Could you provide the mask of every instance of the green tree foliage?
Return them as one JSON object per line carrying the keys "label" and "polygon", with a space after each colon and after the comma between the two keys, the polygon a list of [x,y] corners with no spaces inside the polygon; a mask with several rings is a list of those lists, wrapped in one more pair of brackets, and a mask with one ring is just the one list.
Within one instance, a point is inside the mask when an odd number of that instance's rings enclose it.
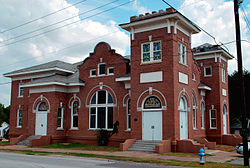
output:
{"label": "green tree foliage", "polygon": [[4,107],[4,105],[0,103],[0,125],[4,122],[9,123],[9,118],[10,110],[10,106],[6,107]]}
{"label": "green tree foliage", "polygon": [[[239,98],[240,96],[240,90],[239,86],[240,86],[238,78],[238,72],[235,71],[234,73],[228,76],[229,90],[229,102],[230,108],[229,109],[230,117],[230,124],[241,121],[240,105],[241,103]],[[246,110],[248,118],[250,117],[250,72],[248,71],[244,71],[244,80],[246,104]]]}

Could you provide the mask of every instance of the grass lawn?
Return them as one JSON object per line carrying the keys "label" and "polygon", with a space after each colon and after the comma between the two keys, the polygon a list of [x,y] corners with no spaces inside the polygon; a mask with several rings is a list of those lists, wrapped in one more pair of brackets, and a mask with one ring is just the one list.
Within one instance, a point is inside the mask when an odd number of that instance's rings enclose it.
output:
{"label": "grass lawn", "polygon": [[[192,153],[194,154],[190,153],[183,153],[177,152],[175,153],[170,153],[164,154],[162,155],[173,156],[182,157],[195,158],[199,158],[200,157],[197,152],[197,154]],[[214,156],[216,155],[206,154],[206,157],[213,156]]]}
{"label": "grass lawn", "polygon": [[13,150],[9,150],[1,149],[0,151],[11,152],[20,153],[30,155],[66,155],[82,157],[86,157],[99,158],[115,160],[124,161],[140,162],[147,163],[153,163],[171,166],[193,167],[197,167],[216,168],[240,168],[244,166],[233,165],[226,163],[220,163],[206,162],[206,164],[202,166],[197,162],[179,161],[175,160],[157,159],[146,158],[126,157],[117,156],[105,155],[90,154],[78,153],[58,153],[40,152],[36,152],[29,150],[30,151]]}
{"label": "grass lawn", "polygon": [[219,150],[229,152],[234,152],[235,150],[235,146],[223,145],[216,145],[216,150]]}
{"label": "grass lawn", "polygon": [[62,148],[66,149],[81,150],[100,151],[106,151],[113,152],[120,151],[120,148],[119,147],[109,146],[103,146],[91,145],[75,143],[58,143],[56,144],[52,144],[47,146],[43,146],[40,148]]}
{"label": "grass lawn", "polygon": [[0,146],[6,146],[10,145],[10,142],[8,141],[0,141]]}

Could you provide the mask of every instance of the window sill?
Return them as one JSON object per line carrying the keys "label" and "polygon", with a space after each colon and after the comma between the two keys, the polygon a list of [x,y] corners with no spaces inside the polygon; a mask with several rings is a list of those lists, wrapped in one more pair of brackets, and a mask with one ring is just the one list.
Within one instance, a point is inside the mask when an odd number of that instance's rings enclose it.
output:
{"label": "window sill", "polygon": [[106,129],[94,128],[89,128],[88,131],[95,131],[102,130],[113,131],[113,129]]}
{"label": "window sill", "polygon": [[161,63],[163,61],[161,60],[157,61],[153,61],[143,62],[142,61],[140,65],[144,65],[157,63]]}
{"label": "window sill", "polygon": [[125,132],[130,132],[132,130],[130,129],[126,129]]}
{"label": "window sill", "polygon": [[57,128],[56,130],[60,131],[61,130],[65,130],[62,128]]}
{"label": "window sill", "polygon": [[194,132],[195,131],[199,130],[197,128],[193,128]]}
{"label": "window sill", "polygon": [[107,74],[107,76],[113,76],[115,74]]}
{"label": "window sill", "polygon": [[200,128],[203,130],[205,130],[205,128]]}
{"label": "window sill", "polygon": [[189,67],[187,66],[189,65],[185,64],[179,62],[179,65],[181,65],[185,67]]}
{"label": "window sill", "polygon": [[79,130],[78,126],[77,128],[71,128],[68,130]]}
{"label": "window sill", "polygon": [[23,98],[25,96],[18,96],[18,98]]}
{"label": "window sill", "polygon": [[212,75],[204,75],[204,77],[212,77]]}
{"label": "window sill", "polygon": [[22,128],[22,126],[18,126],[15,128]]}
{"label": "window sill", "polygon": [[214,127],[208,129],[214,130],[217,130],[217,128],[212,128]]}

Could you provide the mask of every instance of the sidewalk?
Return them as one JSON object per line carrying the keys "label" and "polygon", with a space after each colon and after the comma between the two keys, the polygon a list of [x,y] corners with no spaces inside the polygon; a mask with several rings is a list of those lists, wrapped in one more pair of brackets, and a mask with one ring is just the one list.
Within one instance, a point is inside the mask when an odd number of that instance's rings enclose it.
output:
{"label": "sidewalk", "polygon": [[[116,152],[96,151],[91,151],[77,150],[61,149],[57,149],[37,148],[31,148],[24,146],[18,145],[15,145],[11,146],[0,146],[0,149],[4,149],[21,150],[27,150],[39,152],[47,152],[66,153],[75,153],[92,154],[110,156],[130,157],[143,158],[147,158],[166,159],[173,160],[186,161],[190,161],[199,162],[199,158],[184,157],[172,156],[162,155],[154,153],[135,152],[131,151],[120,152]],[[216,155],[207,157],[206,158],[207,161],[212,162],[224,163],[227,161],[234,159],[238,159],[240,155],[234,152],[228,152],[216,150],[206,150],[206,154]]]}

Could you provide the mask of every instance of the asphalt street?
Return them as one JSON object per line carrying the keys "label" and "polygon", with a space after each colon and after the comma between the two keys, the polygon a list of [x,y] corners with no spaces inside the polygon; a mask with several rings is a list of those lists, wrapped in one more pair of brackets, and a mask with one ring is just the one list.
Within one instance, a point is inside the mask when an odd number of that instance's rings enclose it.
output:
{"label": "asphalt street", "polygon": [[127,162],[116,161],[103,159],[89,158],[80,157],[68,156],[61,156],[51,155],[47,156],[33,155],[29,155],[13,153],[4,152],[0,152],[0,167],[3,168],[57,168],[175,168],[175,166],[165,166],[154,164],[141,163]]}

